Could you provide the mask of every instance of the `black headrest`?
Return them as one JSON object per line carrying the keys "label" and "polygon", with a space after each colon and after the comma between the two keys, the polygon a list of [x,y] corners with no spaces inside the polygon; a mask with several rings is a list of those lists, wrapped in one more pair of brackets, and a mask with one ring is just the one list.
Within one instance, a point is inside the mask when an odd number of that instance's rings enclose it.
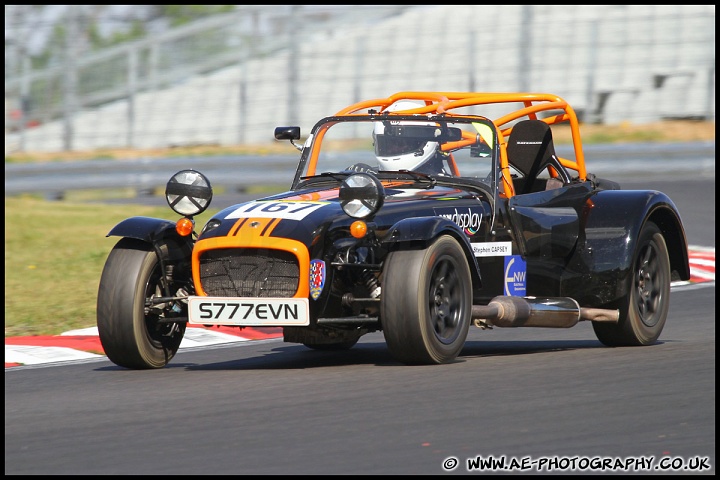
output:
{"label": "black headrest", "polygon": [[550,163],[550,159],[555,156],[555,151],[550,126],[541,120],[524,120],[516,124],[512,130],[508,142],[507,153],[510,163],[526,177],[534,178],[540,172]]}

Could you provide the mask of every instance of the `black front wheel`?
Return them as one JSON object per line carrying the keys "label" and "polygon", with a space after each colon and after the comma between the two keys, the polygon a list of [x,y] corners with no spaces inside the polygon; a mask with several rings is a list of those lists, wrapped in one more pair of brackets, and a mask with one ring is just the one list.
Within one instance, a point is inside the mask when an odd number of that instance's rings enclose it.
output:
{"label": "black front wheel", "polygon": [[472,297],[472,284],[470,270],[462,246],[452,237],[444,234],[424,250],[394,251],[388,255],[383,271],[381,307],[381,319],[384,336],[391,354],[400,361],[407,364],[440,364],[452,362],[459,355],[467,337],[471,319]]}
{"label": "black front wheel", "polygon": [[593,322],[593,328],[599,341],[608,346],[632,346],[653,344],[658,338],[664,327],[669,309],[671,274],[668,250],[663,236],[659,228],[653,222],[648,222],[642,228],[633,257],[630,290],[621,305],[619,322],[615,324],[600,322]]}
{"label": "black front wheel", "polygon": [[186,323],[170,323],[162,322],[162,306],[148,306],[147,301],[152,297],[165,296],[161,287],[162,274],[158,258],[151,245],[134,239],[124,238],[117,243],[107,258],[100,282],[97,303],[97,323],[100,341],[108,358],[117,365],[132,369],[150,369],[164,367],[174,356],[178,350],[186,328]]}

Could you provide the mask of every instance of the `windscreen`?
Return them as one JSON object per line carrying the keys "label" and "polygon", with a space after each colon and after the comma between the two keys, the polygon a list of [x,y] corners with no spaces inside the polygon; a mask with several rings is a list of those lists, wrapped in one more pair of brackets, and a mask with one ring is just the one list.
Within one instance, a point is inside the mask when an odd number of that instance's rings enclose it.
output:
{"label": "windscreen", "polygon": [[[308,153],[308,162],[303,176],[316,175],[328,172],[359,171],[370,171],[381,176],[389,163],[382,163],[383,158],[403,155],[416,156],[433,154],[437,159],[438,165],[442,164],[442,174],[487,181],[491,180],[492,167],[497,155],[495,128],[490,121],[481,117],[463,117],[459,119],[440,119],[432,116],[433,121],[404,120],[394,119],[381,122],[376,117],[364,116],[347,120],[327,122],[318,126],[313,133],[313,142],[309,147],[313,153]],[[433,152],[428,151],[426,145],[432,145]],[[435,173],[430,170],[422,173]]]}

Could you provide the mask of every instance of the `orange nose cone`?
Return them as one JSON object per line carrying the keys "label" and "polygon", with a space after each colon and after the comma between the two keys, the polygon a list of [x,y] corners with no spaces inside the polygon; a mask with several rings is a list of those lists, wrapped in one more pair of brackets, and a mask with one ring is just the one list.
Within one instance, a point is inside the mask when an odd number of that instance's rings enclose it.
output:
{"label": "orange nose cone", "polygon": [[194,226],[194,221],[190,219],[186,218],[180,218],[176,223],[176,230],[178,234],[184,237],[189,235],[193,232]]}
{"label": "orange nose cone", "polygon": [[352,223],[350,227],[350,231],[352,236],[359,239],[365,236],[367,232],[367,226],[365,222],[359,220]]}

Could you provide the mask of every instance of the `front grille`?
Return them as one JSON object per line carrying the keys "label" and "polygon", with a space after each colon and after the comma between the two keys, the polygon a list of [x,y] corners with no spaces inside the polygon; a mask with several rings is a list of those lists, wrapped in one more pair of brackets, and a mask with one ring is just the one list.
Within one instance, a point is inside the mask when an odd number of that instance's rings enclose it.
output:
{"label": "front grille", "polygon": [[245,297],[292,297],[298,289],[299,268],[296,256],[290,252],[271,249],[238,249],[220,249],[205,251],[200,258],[200,279],[202,288],[208,296]]}

